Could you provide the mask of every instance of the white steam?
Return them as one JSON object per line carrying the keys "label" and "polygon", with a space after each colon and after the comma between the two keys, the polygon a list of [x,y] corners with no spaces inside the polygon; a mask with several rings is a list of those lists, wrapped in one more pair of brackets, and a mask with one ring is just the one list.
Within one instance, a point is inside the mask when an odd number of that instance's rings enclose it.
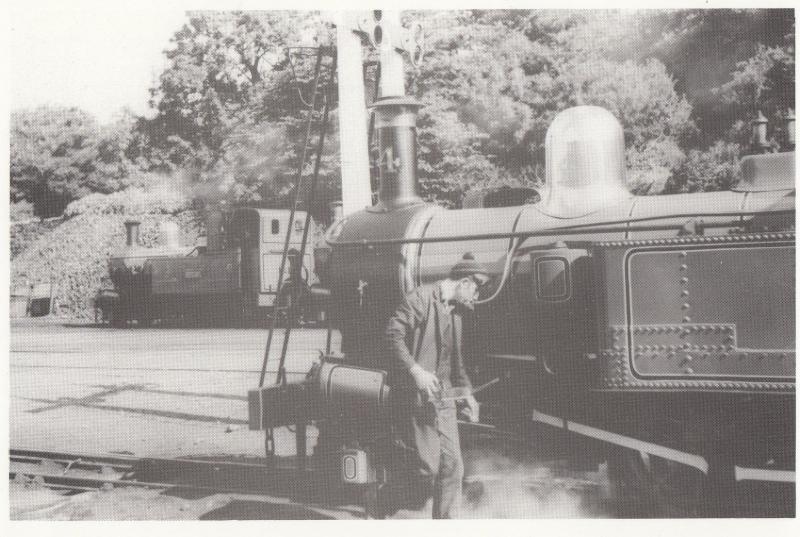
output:
{"label": "white steam", "polygon": [[491,519],[574,518],[593,518],[609,515],[597,507],[598,485],[595,473],[585,473],[577,477],[556,475],[551,467],[541,463],[522,462],[491,451],[470,452],[466,459],[466,479],[461,517],[466,518]]}

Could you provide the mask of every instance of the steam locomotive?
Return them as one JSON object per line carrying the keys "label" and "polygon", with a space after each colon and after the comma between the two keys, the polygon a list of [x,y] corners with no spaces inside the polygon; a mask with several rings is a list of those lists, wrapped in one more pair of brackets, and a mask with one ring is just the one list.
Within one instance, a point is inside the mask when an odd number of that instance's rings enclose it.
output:
{"label": "steam locomotive", "polygon": [[[388,319],[405,291],[444,278],[466,250],[493,270],[494,282],[475,310],[472,374],[475,384],[495,383],[483,398],[482,426],[535,439],[547,425],[569,435],[572,455],[584,465],[606,463],[623,505],[648,503],[651,514],[678,497],[700,516],[740,514],[731,497],[744,484],[777,485],[781,504],[793,506],[795,434],[795,315],[794,152],[746,156],[741,178],[732,191],[639,197],[626,191],[623,130],[615,117],[604,109],[585,105],[565,110],[555,118],[546,135],[547,181],[538,203],[521,206],[448,210],[419,200],[412,127],[407,119],[417,106],[408,100],[378,101],[378,113],[387,115],[380,141],[400,158],[382,169],[378,204],[340,219],[326,234],[331,256],[320,270],[321,284],[331,292],[330,315],[342,334],[341,355],[326,362],[298,389],[279,385],[250,392],[251,429],[262,429],[293,422],[334,420],[343,457],[342,476],[376,475],[375,470],[356,471],[360,464],[372,468],[368,452],[380,459],[379,430],[391,404],[382,336]],[[347,449],[354,441],[364,451],[359,459]]]}
{"label": "steam locomotive", "polygon": [[[494,270],[495,285],[476,309],[474,382],[501,379],[484,406],[493,426],[515,432],[545,424],[593,441],[583,460],[608,460],[611,472],[631,495],[666,487],[680,488],[685,497],[696,483],[705,504],[729,506],[725,497],[740,481],[794,482],[795,318],[794,152],[746,156],[741,179],[732,191],[640,197],[626,191],[623,132],[616,118],[603,108],[582,106],[566,110],[556,117],[546,134],[546,187],[538,203],[514,207],[446,210],[421,202],[416,195],[415,154],[394,142],[394,154],[405,155],[407,165],[395,173],[385,170],[381,181],[404,185],[381,189],[380,204],[345,218],[327,236],[333,251],[322,282],[332,289],[344,354],[357,365],[383,368],[379,335],[402,294],[419,285],[443,278],[466,250]],[[388,127],[387,142],[393,143],[402,127]],[[404,199],[392,193],[411,193]]]}
{"label": "steam locomotive", "polygon": [[[492,384],[481,396],[483,430],[536,439],[545,427],[559,431],[582,464],[606,463],[618,494],[630,502],[649,502],[651,514],[677,496],[702,515],[742,515],[732,497],[746,484],[775,486],[781,503],[793,512],[795,471],[795,176],[793,151],[751,155],[743,160],[741,178],[731,191],[639,197],[627,191],[623,129],[607,109],[583,105],[560,112],[546,132],[546,182],[536,204],[449,210],[421,201],[416,173],[416,112],[421,104],[404,96],[402,75],[381,86],[381,97],[373,105],[380,149],[378,204],[344,215],[326,234],[330,255],[318,269],[322,286],[330,291],[330,317],[341,333],[341,353],[324,359],[303,382],[262,386],[249,393],[250,428],[258,431],[295,423],[300,469],[305,470],[306,425],[314,421],[321,430],[314,457],[340,453],[342,482],[366,485],[373,503],[383,486],[398,476],[386,469],[396,457],[386,456],[391,400],[383,336],[386,323],[403,294],[420,285],[443,279],[466,251],[492,269],[494,279],[475,309],[471,365],[474,385]],[[410,51],[388,21],[376,15],[370,37],[380,48],[382,73],[403,74],[399,49]],[[369,32],[368,24],[359,19],[352,32]]]}
{"label": "steam locomotive", "polygon": [[[227,211],[212,207],[205,212],[206,243],[184,248],[177,243],[178,231],[173,223],[161,223],[159,247],[146,249],[139,244],[139,221],[126,221],[127,242],[125,247],[109,259],[109,276],[112,286],[99,292],[95,300],[99,318],[116,326],[123,326],[133,321],[145,326],[156,320],[175,320],[222,322],[240,324],[259,319],[275,312],[275,306],[296,303],[292,311],[311,319],[320,312],[311,312],[307,298],[311,287],[318,284],[312,248],[308,249],[302,261],[299,256],[306,216],[304,211],[296,211],[292,222],[290,210],[250,208],[242,207]],[[277,282],[288,227],[290,235],[286,277],[278,297]],[[321,230],[312,219],[310,237],[320,236]]]}

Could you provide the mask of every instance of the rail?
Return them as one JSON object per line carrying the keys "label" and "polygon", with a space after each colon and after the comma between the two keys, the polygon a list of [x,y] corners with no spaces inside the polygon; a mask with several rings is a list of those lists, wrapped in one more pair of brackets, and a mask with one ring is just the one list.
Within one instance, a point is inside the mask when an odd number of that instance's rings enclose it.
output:
{"label": "rail", "polygon": [[[551,236],[556,234],[577,235],[588,233],[637,232],[681,229],[686,222],[659,225],[633,226],[629,224],[657,221],[681,219],[739,217],[794,214],[795,209],[787,209],[764,211],[711,213],[684,213],[604,221],[585,224],[574,224],[566,226],[555,226],[537,230],[510,232],[429,237],[409,237],[388,239],[345,241],[327,240],[328,245],[341,247],[362,246],[380,246],[410,244],[421,244],[445,242],[459,242],[477,240],[495,240]],[[746,222],[733,220],[722,222],[702,222],[701,227],[706,228],[737,227]]]}
{"label": "rail", "polygon": [[162,490],[179,489],[213,493],[235,494],[266,497],[278,501],[282,504],[316,508],[331,512],[339,512],[358,517],[363,516],[363,511],[351,506],[333,505],[304,500],[300,502],[290,498],[298,494],[296,470],[292,467],[239,462],[198,459],[155,458],[124,456],[92,455],[34,450],[10,449],[9,479],[24,484],[36,484],[50,489],[76,491],[104,490],[116,488],[140,488]]}

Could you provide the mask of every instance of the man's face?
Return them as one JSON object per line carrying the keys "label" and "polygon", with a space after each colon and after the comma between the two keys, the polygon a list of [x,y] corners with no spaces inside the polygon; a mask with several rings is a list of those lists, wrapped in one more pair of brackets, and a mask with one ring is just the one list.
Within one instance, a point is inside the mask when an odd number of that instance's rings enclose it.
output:
{"label": "man's face", "polygon": [[479,292],[479,279],[475,277],[469,277],[467,278],[462,278],[458,283],[455,289],[454,296],[454,302],[457,308],[463,308],[469,311],[474,310],[474,302],[477,300]]}

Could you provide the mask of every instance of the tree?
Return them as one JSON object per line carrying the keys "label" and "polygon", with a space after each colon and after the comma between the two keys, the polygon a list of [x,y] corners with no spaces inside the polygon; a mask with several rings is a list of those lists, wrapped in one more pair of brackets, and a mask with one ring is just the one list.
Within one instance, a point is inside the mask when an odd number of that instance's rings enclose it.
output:
{"label": "tree", "polygon": [[[732,74],[741,68],[742,62],[748,62],[760,47],[790,49],[794,40],[794,11],[785,9],[697,9],[674,11],[648,11],[639,13],[635,24],[642,39],[633,40],[630,50],[641,57],[655,57],[664,63],[676,82],[676,89],[685,95],[692,105],[694,118],[699,127],[698,139],[692,142],[692,147],[707,147],[719,139],[727,136],[728,127],[738,121],[750,121],[752,110],[746,103],[722,98],[719,88],[731,80]],[[793,96],[793,75],[791,84]],[[627,37],[621,43],[628,42]]]}
{"label": "tree", "polygon": [[664,193],[684,193],[730,189],[737,180],[740,167],[740,148],[738,144],[719,141],[706,150],[690,150],[685,160],[681,162],[673,174],[665,184]]}
{"label": "tree", "polygon": [[788,111],[795,109],[794,55],[792,46],[777,47],[768,47],[764,45],[758,45],[755,53],[751,58],[737,63],[736,70],[732,71],[731,80],[713,90],[722,97],[723,101],[740,111],[738,120],[727,133],[727,137],[738,142],[745,147],[748,143],[751,135],[749,121],[755,118],[760,111],[772,120],[772,125],[778,127],[773,130],[774,138],[779,138],[784,129],[783,120]]}
{"label": "tree", "polygon": [[[755,41],[769,43],[764,54],[771,63],[764,76],[776,78],[770,88],[784,90],[779,100],[789,101],[790,86],[778,80],[793,80],[793,51],[785,48],[787,29],[793,28],[792,12],[760,10],[620,11],[577,11],[469,10],[461,11],[407,13],[424,24],[428,49],[421,69],[409,76],[410,91],[426,104],[418,118],[419,178],[426,198],[456,207],[467,189],[501,185],[538,186],[544,179],[544,134],[557,113],[572,105],[591,104],[607,107],[620,121],[625,132],[630,186],[635,192],[655,194],[679,184],[698,184],[689,168],[722,174],[705,180],[708,189],[727,184],[729,150],[712,150],[717,165],[707,165],[694,151],[713,145],[726,129],[708,118],[727,118],[736,96],[725,103],[720,97],[738,94],[766,64],[763,57],[736,66]],[[152,94],[159,116],[140,127],[152,165],[166,169],[189,167],[197,180],[222,188],[234,200],[260,204],[284,204],[300,158],[303,133],[303,95],[309,96],[309,76],[301,76],[299,93],[294,86],[297,73],[283,52],[287,46],[313,42],[309,35],[321,36],[315,43],[328,45],[332,38],[314,13],[266,12],[198,12],[175,36],[168,57],[170,63]],[[338,165],[334,138],[328,140],[321,171],[330,198],[338,189]],[[710,80],[724,82],[732,68],[742,73],[716,95],[709,91]],[[697,66],[695,48],[720,60]]]}
{"label": "tree", "polygon": [[59,216],[69,202],[91,192],[114,192],[127,186],[126,180],[133,166],[126,156],[130,139],[130,116],[125,115],[109,126],[100,126],[91,115],[76,108],[52,107],[42,107],[31,110],[22,110],[11,113],[10,160],[11,197],[12,202],[27,201],[33,204],[35,215],[42,217]]}
{"label": "tree", "polygon": [[268,11],[264,12],[197,12],[189,14],[189,20],[171,39],[173,47],[165,52],[169,65],[161,75],[157,86],[151,90],[151,102],[159,114],[145,126],[153,144],[162,148],[166,154],[165,164],[176,166],[187,164],[205,166],[212,164],[222,156],[224,143],[245,116],[252,115],[252,111],[282,79],[287,67],[286,48],[294,43],[294,38],[301,29],[306,16],[293,12]]}
{"label": "tree", "polygon": [[[299,163],[306,118],[304,99],[310,99],[313,58],[295,52],[287,54],[288,48],[300,45],[328,45],[331,41],[317,15],[311,12],[197,12],[189,14],[189,21],[172,37],[173,48],[166,52],[169,63],[152,92],[152,102],[159,112],[154,119],[141,124],[139,130],[148,138],[153,166],[164,170],[189,169],[194,179],[194,192],[203,199],[222,198],[237,202],[284,206]],[[330,156],[336,140],[329,138],[321,171],[324,186],[330,187],[338,175],[338,157],[334,163]],[[332,90],[327,96],[335,96],[335,85],[329,85],[329,57],[325,61],[323,86]],[[308,161],[303,175],[311,174]]]}
{"label": "tree", "polygon": [[489,184],[539,185],[543,182],[545,132],[557,113],[568,107],[583,104],[599,105],[611,110],[621,122],[626,135],[632,187],[640,191],[658,192],[685,155],[680,144],[694,132],[690,104],[674,90],[674,82],[662,63],[654,59],[640,61],[608,59],[607,48],[598,45],[598,28],[608,33],[596,20],[598,14],[581,12],[476,11],[470,12],[422,13],[433,44],[415,81],[418,96],[426,105],[420,116],[420,173],[426,195],[455,206],[464,190]]}

